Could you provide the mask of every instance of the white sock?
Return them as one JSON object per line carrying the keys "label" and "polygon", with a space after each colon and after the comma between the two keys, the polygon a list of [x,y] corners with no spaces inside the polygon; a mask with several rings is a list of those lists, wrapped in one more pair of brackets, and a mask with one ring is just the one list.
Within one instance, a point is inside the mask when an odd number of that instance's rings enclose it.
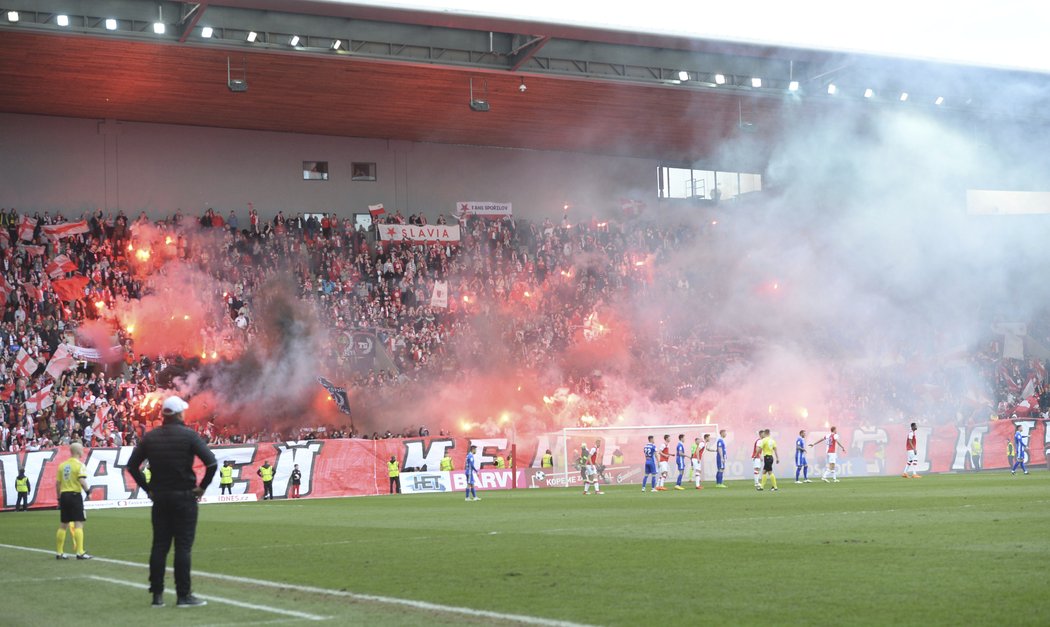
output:
{"label": "white sock", "polygon": [[699,487],[701,483],[701,478],[699,474],[696,474],[694,478],[696,487]]}
{"label": "white sock", "polygon": [[595,492],[599,492],[600,490],[600,486],[596,481],[594,484],[594,490]]}
{"label": "white sock", "polygon": [[837,467],[833,470],[832,471],[832,478],[833,480],[837,480]]}
{"label": "white sock", "polygon": [[822,479],[827,479],[829,472],[830,469],[826,467],[825,470],[822,475]]}

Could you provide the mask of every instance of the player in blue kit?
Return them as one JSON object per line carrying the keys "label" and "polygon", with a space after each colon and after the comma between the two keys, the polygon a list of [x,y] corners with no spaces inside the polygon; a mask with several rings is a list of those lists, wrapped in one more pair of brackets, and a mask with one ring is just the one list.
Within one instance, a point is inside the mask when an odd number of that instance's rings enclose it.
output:
{"label": "player in blue kit", "polygon": [[686,455],[684,441],[685,434],[680,434],[678,437],[678,442],[676,448],[676,464],[678,472],[675,488],[675,490],[685,490],[682,486],[682,482],[686,466]]}
{"label": "player in blue kit", "polygon": [[[808,478],[808,463],[806,457],[806,430],[801,430],[796,441],[795,464],[796,462],[796,484],[812,482]],[[800,473],[804,480],[800,480]]]}
{"label": "player in blue kit", "polygon": [[724,429],[719,430],[719,437],[716,443],[716,488],[726,488],[724,481],[724,476],[726,468],[727,456],[725,438],[728,432]]}
{"label": "player in blue kit", "polygon": [[642,491],[645,492],[646,488],[646,483],[650,476],[652,476],[652,484],[651,482],[652,491],[656,491],[657,483],[656,450],[656,446],[654,442],[654,435],[648,436],[648,443],[644,445],[643,452],[645,459],[645,468],[643,478]]}
{"label": "player in blue kit", "polygon": [[1011,469],[1011,474],[1015,474],[1018,467],[1020,467],[1025,475],[1029,474],[1025,466],[1025,461],[1027,454],[1027,448],[1026,439],[1022,431],[1022,425],[1017,425],[1015,429],[1014,441],[1016,460]]}
{"label": "player in blue kit", "polygon": [[477,445],[471,445],[466,458],[464,469],[466,482],[466,501],[478,501],[481,499],[476,495],[475,484],[476,475],[479,469],[475,466],[475,454],[477,449]]}

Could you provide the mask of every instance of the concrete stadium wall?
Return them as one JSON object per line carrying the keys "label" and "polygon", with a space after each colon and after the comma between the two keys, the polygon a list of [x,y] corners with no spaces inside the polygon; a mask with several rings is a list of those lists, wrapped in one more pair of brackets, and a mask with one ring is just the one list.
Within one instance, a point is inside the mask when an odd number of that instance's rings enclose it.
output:
{"label": "concrete stadium wall", "polygon": [[[379,203],[407,214],[423,211],[432,221],[440,213],[450,213],[458,200],[512,202],[516,216],[561,218],[565,203],[573,207],[569,217],[576,220],[619,212],[621,198],[636,198],[656,206],[656,161],[583,154],[407,142],[12,114],[0,114],[0,207],[15,207],[22,211],[60,210],[70,218],[95,208],[161,217],[180,209],[195,216],[210,206],[225,213],[234,208],[245,222],[248,202],[252,202],[263,218],[275,215],[278,210],[312,212],[333,211],[342,215],[366,211],[369,204]],[[329,161],[329,181],[303,181],[302,161]],[[375,162],[376,182],[351,181],[351,162]]]}

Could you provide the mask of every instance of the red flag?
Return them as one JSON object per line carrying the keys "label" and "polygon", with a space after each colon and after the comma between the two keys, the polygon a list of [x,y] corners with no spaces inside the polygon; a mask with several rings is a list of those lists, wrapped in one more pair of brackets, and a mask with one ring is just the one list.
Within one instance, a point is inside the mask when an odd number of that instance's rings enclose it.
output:
{"label": "red flag", "polygon": [[28,283],[23,284],[23,288],[28,296],[34,299],[38,302],[42,302],[43,298],[43,292],[38,286]]}
{"label": "red flag", "polygon": [[66,273],[77,271],[77,265],[71,261],[67,255],[63,254],[57,256],[50,262],[46,265],[46,271],[52,278],[56,278]]}
{"label": "red flag", "polygon": [[34,414],[52,405],[53,401],[51,394],[53,384],[49,384],[37,392],[27,398],[25,405],[28,414]]}
{"label": "red flag", "polygon": [[385,209],[382,203],[374,205],[369,205],[369,212],[372,218],[374,219],[381,215],[385,213]]}
{"label": "red flag", "polygon": [[33,239],[33,235],[37,221],[31,219],[27,216],[23,215],[20,220],[18,231],[19,238],[26,241],[30,241]]}
{"label": "red flag", "polygon": [[78,300],[84,296],[84,289],[89,281],[86,277],[78,274],[71,277],[63,279],[56,279],[52,283],[55,292],[61,300],[66,301]]}
{"label": "red flag", "polygon": [[33,360],[31,358],[24,348],[20,348],[19,352],[16,357],[15,364],[15,370],[24,377],[30,377],[38,368],[38,364]]}
{"label": "red flag", "polygon": [[35,245],[23,244],[22,247],[28,254],[32,256],[43,255],[45,252],[45,247],[41,245]]}
{"label": "red flag", "polygon": [[55,240],[74,235],[88,233],[89,229],[86,219],[75,222],[69,222],[58,224],[42,226],[42,231],[47,237]]}

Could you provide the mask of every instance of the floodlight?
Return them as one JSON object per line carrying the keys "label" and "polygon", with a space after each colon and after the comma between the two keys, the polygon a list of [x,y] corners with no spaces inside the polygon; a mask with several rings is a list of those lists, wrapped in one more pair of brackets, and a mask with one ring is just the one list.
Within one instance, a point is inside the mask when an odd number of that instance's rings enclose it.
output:
{"label": "floodlight", "polygon": [[939,106],[943,104],[944,100],[943,96],[938,96],[935,101],[934,104]]}
{"label": "floodlight", "polygon": [[249,31],[248,35],[247,33],[246,41],[250,43],[254,43],[259,35],[254,31]]}
{"label": "floodlight", "polygon": [[758,77],[754,77],[750,80],[753,88],[758,88],[762,87],[762,79]]}
{"label": "floodlight", "polygon": [[105,28],[108,30],[116,30],[118,25],[116,19],[112,18],[107,18],[105,21]]}
{"label": "floodlight", "polygon": [[714,78],[715,78],[715,83],[718,85],[722,85],[726,83],[726,79],[725,75],[721,74],[716,74]]}
{"label": "floodlight", "polygon": [[866,88],[864,94],[864,98],[869,98],[873,97],[874,93],[872,88]]}
{"label": "floodlight", "polygon": [[339,50],[341,47],[342,43],[340,39],[336,39],[333,43],[331,48],[333,49],[331,50]]}
{"label": "floodlight", "polygon": [[7,17],[8,21],[13,22],[19,22],[19,15],[18,11],[11,10],[7,12]]}
{"label": "floodlight", "polygon": [[300,37],[297,35],[293,35],[290,40],[289,45],[294,47],[298,45],[300,41]]}
{"label": "floodlight", "polygon": [[907,92],[902,92],[899,99],[902,103],[903,102],[907,101],[909,96]]}
{"label": "floodlight", "polygon": [[161,35],[165,33],[166,27],[164,23],[160,22],[153,23],[153,30],[155,34]]}
{"label": "floodlight", "polygon": [[837,86],[833,83],[830,83],[827,88],[827,93],[830,95],[834,95],[836,94],[838,90]]}
{"label": "floodlight", "polygon": [[63,15],[56,16],[56,24],[59,26],[65,27],[69,25],[69,19],[68,15]]}
{"label": "floodlight", "polygon": [[687,81],[689,78],[689,74],[688,72],[683,70],[678,72],[678,79],[681,81]]}
{"label": "floodlight", "polygon": [[797,81],[791,80],[788,86],[788,90],[791,92],[797,92],[799,89],[799,82]]}
{"label": "floodlight", "polygon": [[213,28],[209,26],[203,26],[201,33],[202,38],[211,38],[213,34]]}

